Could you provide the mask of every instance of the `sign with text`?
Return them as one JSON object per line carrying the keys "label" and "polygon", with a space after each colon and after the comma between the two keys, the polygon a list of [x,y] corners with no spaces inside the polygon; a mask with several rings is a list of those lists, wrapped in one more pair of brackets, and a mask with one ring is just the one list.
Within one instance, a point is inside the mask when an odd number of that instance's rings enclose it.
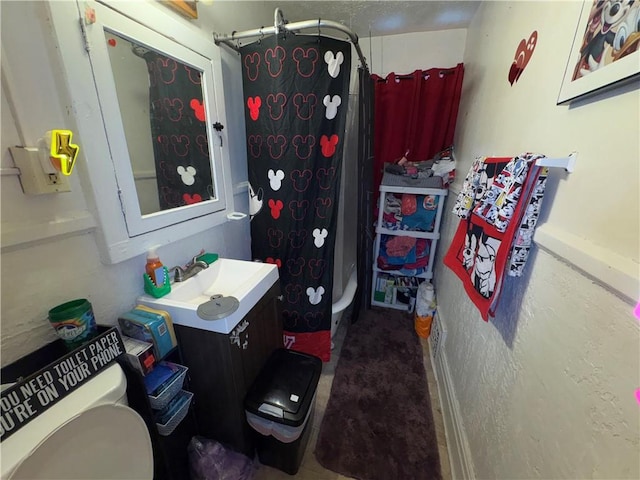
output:
{"label": "sign with text", "polygon": [[20,381],[0,394],[0,443],[70,393],[84,384],[96,374],[111,364],[115,358],[124,353],[125,349],[118,330],[114,327],[94,338],[86,344],[55,361],[44,368]]}

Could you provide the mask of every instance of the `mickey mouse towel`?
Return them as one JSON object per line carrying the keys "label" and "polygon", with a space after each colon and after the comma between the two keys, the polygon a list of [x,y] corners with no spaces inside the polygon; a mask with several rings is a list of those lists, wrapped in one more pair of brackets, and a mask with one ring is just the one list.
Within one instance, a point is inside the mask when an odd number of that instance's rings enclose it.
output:
{"label": "mickey mouse towel", "polygon": [[452,212],[462,218],[443,262],[460,278],[467,293],[480,312],[484,321],[495,314],[505,272],[510,276],[520,276],[528,255],[544,192],[548,170],[534,164],[541,155],[526,154],[513,158],[478,158],[471,167]]}
{"label": "mickey mouse towel", "polygon": [[315,355],[327,362],[330,358],[330,336],[334,251],[339,189],[351,63],[351,45],[347,42],[320,36],[283,35],[270,37],[241,48],[249,172],[252,255],[255,260],[278,264],[283,298],[284,343],[286,347]]}

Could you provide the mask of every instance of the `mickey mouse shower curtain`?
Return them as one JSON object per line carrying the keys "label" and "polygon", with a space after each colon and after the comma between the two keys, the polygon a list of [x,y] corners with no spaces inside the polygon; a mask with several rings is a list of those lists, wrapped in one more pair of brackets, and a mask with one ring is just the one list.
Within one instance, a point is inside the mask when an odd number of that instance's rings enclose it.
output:
{"label": "mickey mouse shower curtain", "polygon": [[334,253],[339,189],[351,63],[351,47],[348,42],[321,36],[287,35],[269,37],[241,48],[249,172],[252,252],[253,259],[278,264],[283,298],[284,343],[286,347],[315,355],[328,362],[330,356],[330,335]]}

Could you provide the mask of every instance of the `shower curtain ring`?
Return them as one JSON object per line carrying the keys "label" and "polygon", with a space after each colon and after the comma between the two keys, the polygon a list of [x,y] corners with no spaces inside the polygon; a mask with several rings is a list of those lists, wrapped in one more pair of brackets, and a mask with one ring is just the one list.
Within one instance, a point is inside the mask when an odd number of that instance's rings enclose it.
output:
{"label": "shower curtain ring", "polygon": [[318,43],[320,43],[321,29],[321,18],[319,18],[318,21]]}
{"label": "shower curtain ring", "polygon": [[240,45],[239,40],[238,38],[234,38],[237,31],[233,30],[235,31],[232,31],[230,40],[232,43],[235,39],[236,50],[238,51],[239,54]]}
{"label": "shower curtain ring", "polygon": [[264,26],[261,26],[259,30],[260,37],[258,41],[258,43],[259,45],[264,37],[264,35],[263,30]]}

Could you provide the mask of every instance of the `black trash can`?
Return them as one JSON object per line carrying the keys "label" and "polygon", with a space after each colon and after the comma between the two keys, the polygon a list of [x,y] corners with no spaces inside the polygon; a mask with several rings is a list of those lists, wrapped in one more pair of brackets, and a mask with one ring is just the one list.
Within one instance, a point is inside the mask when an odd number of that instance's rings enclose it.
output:
{"label": "black trash can", "polygon": [[270,356],[247,394],[245,401],[245,412],[248,422],[256,432],[256,449],[261,463],[278,469],[292,475],[296,474],[300,466],[309,438],[312,427],[315,403],[316,387],[322,370],[322,361],[315,356],[287,349],[278,349]]}

